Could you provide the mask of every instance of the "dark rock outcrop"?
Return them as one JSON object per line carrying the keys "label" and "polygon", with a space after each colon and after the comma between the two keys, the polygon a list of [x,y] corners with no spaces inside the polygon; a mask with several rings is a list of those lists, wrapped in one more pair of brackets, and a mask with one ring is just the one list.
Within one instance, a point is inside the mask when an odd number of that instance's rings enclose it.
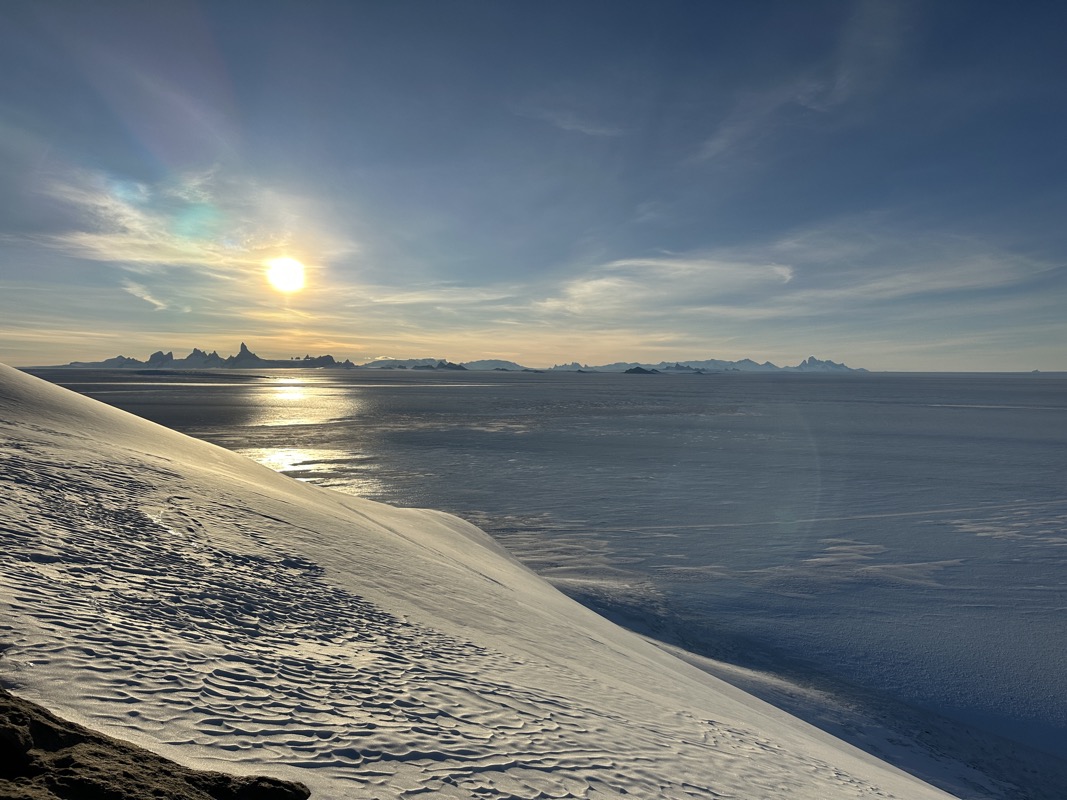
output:
{"label": "dark rock outcrop", "polygon": [[174,356],[172,351],[165,353],[161,351],[156,351],[151,355],[145,365],[152,368],[165,368],[171,366],[174,362]]}
{"label": "dark rock outcrop", "polygon": [[0,689],[0,797],[4,800],[143,800],[155,797],[170,800],[305,800],[311,794],[303,784],[266,777],[240,777],[218,772],[192,770],[129,743],[108,737],[59,718],[37,705]]}

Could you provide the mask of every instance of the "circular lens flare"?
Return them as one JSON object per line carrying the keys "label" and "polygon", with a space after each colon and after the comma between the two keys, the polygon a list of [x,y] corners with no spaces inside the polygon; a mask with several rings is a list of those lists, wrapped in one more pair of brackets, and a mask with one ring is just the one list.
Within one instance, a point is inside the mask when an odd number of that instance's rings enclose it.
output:
{"label": "circular lens flare", "polygon": [[278,291],[288,293],[299,291],[305,287],[305,268],[299,261],[288,257],[282,257],[268,261],[266,275],[269,282]]}

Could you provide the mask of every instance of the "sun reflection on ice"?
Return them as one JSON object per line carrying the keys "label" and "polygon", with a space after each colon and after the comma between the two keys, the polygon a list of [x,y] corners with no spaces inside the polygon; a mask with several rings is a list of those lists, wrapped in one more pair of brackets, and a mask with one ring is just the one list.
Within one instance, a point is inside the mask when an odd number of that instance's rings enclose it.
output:
{"label": "sun reflection on ice", "polygon": [[280,448],[259,450],[246,453],[255,460],[277,472],[286,473],[311,466],[324,457],[329,451],[322,451],[304,450],[293,448]]}
{"label": "sun reflection on ice", "polygon": [[360,496],[378,494],[384,491],[384,485],[376,474],[378,467],[376,458],[365,454],[332,449],[280,447],[247,449],[238,452],[275,471],[298,480]]}
{"label": "sun reflection on ice", "polygon": [[299,385],[285,385],[273,387],[273,398],[277,400],[291,402],[298,402],[308,400],[308,394],[303,385]]}
{"label": "sun reflection on ice", "polygon": [[363,401],[357,394],[344,388],[327,385],[313,379],[288,377],[275,379],[257,389],[255,399],[256,408],[249,424],[256,426],[293,426],[322,424],[357,416],[363,411]]}
{"label": "sun reflection on ice", "polygon": [[360,496],[381,495],[385,486],[378,476],[381,466],[377,457],[355,449],[340,449],[328,446],[340,440],[338,426],[344,426],[367,413],[373,402],[350,385],[338,382],[331,376],[318,374],[274,377],[255,387],[249,405],[253,411],[246,425],[253,430],[244,442],[249,446],[233,448],[240,453],[275,471],[298,480]]}

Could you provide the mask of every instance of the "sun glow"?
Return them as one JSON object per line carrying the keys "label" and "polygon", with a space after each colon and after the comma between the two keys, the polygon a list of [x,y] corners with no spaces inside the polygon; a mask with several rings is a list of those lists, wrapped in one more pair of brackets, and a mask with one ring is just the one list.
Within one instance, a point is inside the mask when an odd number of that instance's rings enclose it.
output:
{"label": "sun glow", "polygon": [[268,261],[266,275],[272,287],[281,292],[290,293],[299,291],[305,287],[305,267],[298,261],[289,257],[282,257]]}

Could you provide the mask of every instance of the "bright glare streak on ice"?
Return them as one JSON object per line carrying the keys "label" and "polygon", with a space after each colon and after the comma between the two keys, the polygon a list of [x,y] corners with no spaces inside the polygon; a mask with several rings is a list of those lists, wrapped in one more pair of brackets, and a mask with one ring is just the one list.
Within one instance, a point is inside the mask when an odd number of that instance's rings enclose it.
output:
{"label": "bright glare streak on ice", "polygon": [[377,475],[377,465],[372,457],[346,451],[314,448],[305,449],[282,447],[278,448],[250,448],[238,450],[241,454],[275,471],[299,480],[333,488],[358,496],[372,495],[387,492],[387,488]]}
{"label": "bright glare streak on ice", "polygon": [[260,387],[253,397],[257,409],[248,423],[255,426],[294,426],[322,424],[357,416],[361,413],[363,402],[357,392],[336,390],[329,387],[311,386],[309,382],[293,378],[289,378]]}

